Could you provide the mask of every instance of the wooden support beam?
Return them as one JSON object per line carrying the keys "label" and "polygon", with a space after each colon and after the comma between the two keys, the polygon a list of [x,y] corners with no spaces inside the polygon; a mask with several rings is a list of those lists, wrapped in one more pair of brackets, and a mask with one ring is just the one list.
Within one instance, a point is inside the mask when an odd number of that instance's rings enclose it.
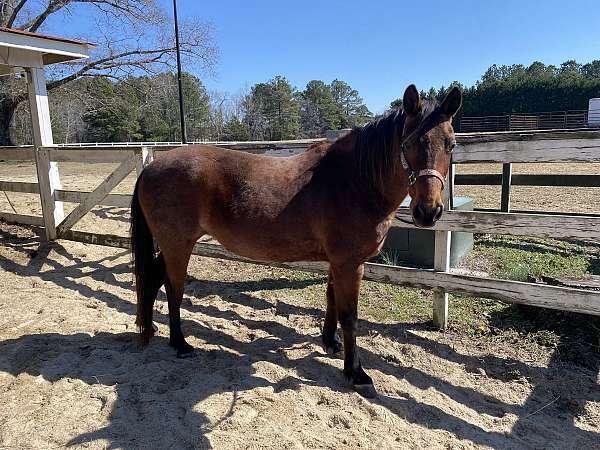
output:
{"label": "wooden support beam", "polygon": [[145,146],[138,152],[136,152],[137,156],[136,169],[136,175],[139,177],[144,168],[151,163],[154,159],[154,151],[151,147]]}
{"label": "wooden support beam", "polygon": [[512,163],[503,163],[502,181],[501,202],[501,206],[500,210],[503,212],[509,212],[510,208],[512,175]]}
{"label": "wooden support beam", "polygon": [[[105,198],[99,201],[98,205],[119,207],[122,208],[128,208],[131,203],[132,195],[126,194],[108,194]],[[55,198],[60,201],[72,203],[80,203],[91,193],[88,191],[57,190],[55,193]]]}
{"label": "wooden support beam", "polygon": [[[461,231],[477,233],[503,234],[552,238],[600,240],[600,216],[574,216],[553,214],[511,213],[475,211],[455,211],[444,212],[442,217],[431,229],[435,231],[443,230],[452,231]],[[405,209],[397,210],[396,217],[408,220],[411,213]],[[410,228],[414,226],[395,219],[392,226],[402,228]]]}
{"label": "wooden support beam", "polygon": [[95,163],[114,163],[121,162],[126,159],[132,151],[132,149],[128,148],[124,150],[120,149],[68,149],[60,147],[52,147],[48,149],[51,160],[57,162],[72,162]]}
{"label": "wooden support beam", "polygon": [[[511,179],[511,186],[572,187],[600,187],[600,175],[592,174],[517,174],[513,173]],[[502,174],[457,174],[455,184],[458,185],[477,185],[481,186],[494,185],[502,185]]]}
{"label": "wooden support beam", "polygon": [[58,227],[58,236],[62,235],[65,231],[69,229],[95,206],[105,198],[136,166],[137,156],[134,152],[130,152],[129,156],[93,191],[86,196],[82,201],[64,220]]}
{"label": "wooden support beam", "polygon": [[[435,231],[434,262],[434,269],[443,272],[448,272],[450,268],[450,259],[451,231]],[[442,330],[447,329],[448,317],[448,303],[449,297],[446,290],[438,287],[433,290],[433,313],[432,318],[434,326]],[[453,170],[451,170],[446,180],[448,188],[444,190],[444,207],[446,211],[450,210],[450,192],[453,192]]]}
{"label": "wooden support beam", "polygon": [[20,182],[0,181],[0,191],[28,193],[39,194],[39,188],[38,183]]}
{"label": "wooden support beam", "polygon": [[14,147],[11,146],[7,147],[0,147],[0,161],[35,161],[33,146],[24,146]]}
{"label": "wooden support beam", "polygon": [[9,223],[30,225],[42,227],[44,226],[44,222],[43,217],[37,216],[26,215],[10,213],[0,212],[0,220],[2,220]]}
{"label": "wooden support beam", "polygon": [[58,165],[50,160],[48,152],[42,147],[52,145],[53,141],[44,69],[32,67],[26,70],[29,101],[31,115],[35,157],[41,203],[43,213],[46,239],[52,240],[57,237],[56,225],[64,219],[64,210],[62,202],[55,201],[54,195],[56,190],[61,188]]}
{"label": "wooden support beam", "polygon": [[536,133],[479,133],[471,135],[457,135],[458,144],[453,154],[453,158],[456,163],[489,163],[568,162],[600,162],[600,132],[596,130],[580,131]]}
{"label": "wooden support beam", "polygon": [[[364,279],[385,283],[422,289],[442,289],[456,294],[494,299],[507,302],[566,311],[600,315],[600,295],[597,291],[496,279],[471,276],[433,270],[391,266],[371,263],[366,263]],[[238,256],[226,250],[220,245],[204,243],[197,243],[194,248],[194,254],[202,256],[305,271],[325,274],[328,270],[328,264],[324,262],[271,263],[252,260]],[[120,236],[68,230],[60,238],[74,241],[121,248],[129,248],[129,238]]]}

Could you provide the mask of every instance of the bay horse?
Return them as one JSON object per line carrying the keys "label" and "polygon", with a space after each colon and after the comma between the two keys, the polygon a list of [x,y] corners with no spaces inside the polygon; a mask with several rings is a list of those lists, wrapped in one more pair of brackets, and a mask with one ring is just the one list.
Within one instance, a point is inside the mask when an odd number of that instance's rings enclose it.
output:
{"label": "bay horse", "polygon": [[[451,120],[462,103],[462,93],[455,86],[440,104],[422,100],[414,85],[409,85],[403,96],[403,107],[334,141],[314,144],[301,154],[285,157],[258,155],[203,145],[192,145],[171,150],[145,168],[136,182],[131,207],[131,237],[137,297],[137,322],[145,346],[154,332],[152,319],[155,297],[164,283],[168,300],[170,343],[180,357],[192,356],[193,348],[184,340],[180,320],[180,310],[189,260],[196,241],[206,234],[213,236],[229,251],[255,260],[278,262],[303,261],[326,261],[330,264],[326,294],[327,305],[322,335],[323,346],[331,355],[344,351],[344,374],[358,392],[366,397],[376,395],[372,380],[362,368],[357,351],[357,302],[365,262],[379,253],[398,207],[408,193],[412,199],[410,206],[414,223],[421,227],[431,227],[442,216],[444,180],[451,162],[451,152],[456,143]],[[343,332],[343,345],[337,334],[338,321]]]}

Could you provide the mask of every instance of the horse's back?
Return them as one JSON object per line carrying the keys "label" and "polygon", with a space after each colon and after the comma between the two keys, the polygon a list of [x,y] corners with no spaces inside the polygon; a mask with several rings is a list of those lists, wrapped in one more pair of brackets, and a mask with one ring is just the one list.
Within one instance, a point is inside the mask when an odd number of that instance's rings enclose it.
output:
{"label": "horse's back", "polygon": [[322,252],[311,226],[316,214],[314,187],[310,186],[314,169],[326,151],[326,147],[313,147],[301,154],[289,157],[276,157],[252,154],[212,146],[198,145],[171,150],[145,169],[142,178],[141,195],[149,220],[158,232],[188,235],[194,240],[205,233],[211,234],[228,249],[244,256],[268,260],[319,259]]}

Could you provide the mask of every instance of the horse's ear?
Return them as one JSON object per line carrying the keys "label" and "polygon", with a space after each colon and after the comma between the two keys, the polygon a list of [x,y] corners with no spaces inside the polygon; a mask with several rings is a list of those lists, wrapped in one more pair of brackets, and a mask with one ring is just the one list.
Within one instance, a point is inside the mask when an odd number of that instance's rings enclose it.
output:
{"label": "horse's ear", "polygon": [[422,102],[418,91],[417,90],[416,85],[412,84],[407,87],[403,96],[403,101],[402,105],[404,110],[406,114],[410,115],[414,115],[420,112],[422,106]]}
{"label": "horse's ear", "polygon": [[450,117],[454,116],[460,108],[462,104],[462,94],[460,89],[455,85],[446,96],[441,105],[442,109],[447,116]]}

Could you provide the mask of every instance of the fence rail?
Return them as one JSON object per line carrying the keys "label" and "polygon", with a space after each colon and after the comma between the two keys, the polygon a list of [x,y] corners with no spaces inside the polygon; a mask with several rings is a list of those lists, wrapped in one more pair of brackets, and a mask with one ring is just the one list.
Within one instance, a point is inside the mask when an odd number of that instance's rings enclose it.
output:
{"label": "fence rail", "polygon": [[[517,174],[512,176],[511,184],[514,186],[533,186],[556,187],[600,187],[600,175],[570,174],[554,174],[550,175],[546,174]],[[502,174],[457,174],[455,177],[455,185],[501,185],[503,180]]]}
{"label": "fence rail", "polygon": [[[371,264],[366,265],[365,278],[377,281],[434,290],[434,321],[443,328],[447,319],[447,293],[451,292],[543,307],[600,315],[600,293],[587,290],[460,275],[450,272],[447,266],[450,233],[454,231],[577,239],[600,240],[600,217],[594,216],[471,211],[448,211],[434,227],[436,239],[436,270],[429,270]],[[140,172],[144,166],[151,162],[155,153],[173,148],[172,142],[161,146],[153,146],[142,144],[129,145],[65,146],[10,148],[0,148],[0,160],[34,160],[39,165],[39,153],[45,154],[50,162],[118,163],[118,167],[92,192],[64,190],[56,183],[45,186],[35,183],[0,181],[0,190],[30,193],[51,192],[52,202],[62,206],[61,202],[71,202],[79,204],[67,217],[57,221],[55,232],[58,238],[116,247],[128,247],[128,238],[98,233],[75,231],[71,228],[96,205],[128,207],[132,196],[124,194],[110,194],[111,190],[132,171]],[[458,145],[454,154],[454,163],[499,162],[508,165],[514,162],[600,162],[600,130],[551,130],[542,132],[535,131],[457,134]],[[327,271],[327,264],[314,262],[272,263],[248,260],[229,253],[219,245],[198,243],[193,252],[198,255],[317,272]],[[272,150],[299,149],[319,140],[306,141],[222,143],[217,144],[255,153],[264,153]],[[475,182],[485,184],[504,182],[510,187],[511,178],[509,170],[507,175],[457,175],[459,183]],[[46,223],[45,217],[0,213],[0,219],[29,225],[42,226]],[[557,181],[571,186],[580,182],[595,186],[599,185],[598,175],[573,176],[565,175]],[[513,175],[513,184],[530,185],[537,183],[555,184],[539,175]],[[398,220],[409,216],[408,210],[399,210],[392,226],[405,228],[413,226]],[[42,203],[44,214],[56,214]]]}

